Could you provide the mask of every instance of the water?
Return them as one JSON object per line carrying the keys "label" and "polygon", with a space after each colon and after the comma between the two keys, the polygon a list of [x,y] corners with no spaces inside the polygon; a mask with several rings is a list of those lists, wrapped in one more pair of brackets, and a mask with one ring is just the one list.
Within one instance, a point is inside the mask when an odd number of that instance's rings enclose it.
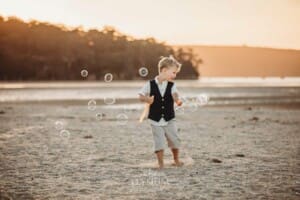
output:
{"label": "water", "polygon": [[[267,103],[300,103],[300,78],[267,78],[263,79],[259,78],[204,78],[199,80],[180,80],[176,81],[177,86],[182,97],[189,98],[193,98],[203,94],[207,95],[210,99],[208,105],[221,104],[244,104]],[[57,102],[62,101],[88,101],[95,98],[97,105],[105,104],[105,99],[115,99],[114,105],[107,106],[119,106],[123,103],[139,103],[137,98],[139,90],[147,80],[143,81],[129,81],[95,82],[28,82],[0,83],[0,102],[36,102],[53,101]]]}

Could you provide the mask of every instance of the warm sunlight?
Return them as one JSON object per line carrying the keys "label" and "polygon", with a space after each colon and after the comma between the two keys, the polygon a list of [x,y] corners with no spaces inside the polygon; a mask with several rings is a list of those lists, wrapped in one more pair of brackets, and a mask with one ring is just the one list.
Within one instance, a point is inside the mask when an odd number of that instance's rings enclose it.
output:
{"label": "warm sunlight", "polygon": [[274,0],[264,1],[256,0],[252,1],[228,0],[213,1],[201,0],[182,0],[175,2],[170,0],[158,1],[150,1],[130,0],[126,1],[110,0],[91,0],[87,1],[73,0],[67,0],[63,1],[57,0],[46,1],[30,0],[10,0],[8,1],[0,1],[0,15],[7,16],[16,16],[27,21],[33,19],[54,23],[65,24],[69,26],[82,26],[85,28],[96,28],[100,29],[106,25],[112,26],[124,33],[137,37],[154,37],[161,41],[165,41],[170,44],[200,44],[233,45],[265,46],[270,47],[300,49],[300,28],[299,24],[300,18],[300,1],[294,0]]}
{"label": "warm sunlight", "polygon": [[0,199],[73,199],[113,200],[153,199],[158,200],[191,199],[299,199],[300,193],[300,139],[299,135],[300,107],[300,0],[0,0]]}

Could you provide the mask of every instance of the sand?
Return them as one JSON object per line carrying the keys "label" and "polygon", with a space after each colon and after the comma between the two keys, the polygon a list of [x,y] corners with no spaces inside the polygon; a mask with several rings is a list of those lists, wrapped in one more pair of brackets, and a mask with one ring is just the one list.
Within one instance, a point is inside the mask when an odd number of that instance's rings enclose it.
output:
{"label": "sand", "polygon": [[[187,109],[177,115],[177,123],[182,144],[181,153],[181,158],[186,164],[182,167],[178,168],[171,166],[171,154],[167,149],[165,157],[167,165],[164,170],[158,171],[154,169],[156,162],[152,147],[152,135],[148,122],[137,123],[141,110],[134,109],[111,109],[104,107],[99,107],[95,110],[88,110],[85,102],[76,104],[20,103],[0,103],[0,118],[1,122],[0,139],[0,199],[300,199],[300,109],[296,107],[283,107],[215,106],[202,107],[195,109]],[[96,113],[100,113],[97,120]]]}

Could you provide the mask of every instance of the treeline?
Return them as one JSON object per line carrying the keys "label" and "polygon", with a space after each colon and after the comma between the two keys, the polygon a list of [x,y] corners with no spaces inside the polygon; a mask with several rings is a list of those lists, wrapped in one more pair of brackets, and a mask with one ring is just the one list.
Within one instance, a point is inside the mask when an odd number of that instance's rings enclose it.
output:
{"label": "treeline", "polygon": [[93,30],[84,31],[80,28],[69,29],[65,27],[36,21],[32,21],[28,23],[14,17],[10,17],[6,19],[0,16],[0,80],[82,80],[81,70],[85,69],[89,72],[88,79],[95,80],[103,80],[104,75],[107,73],[113,74],[114,80],[119,79],[120,80],[143,79],[139,74],[139,68],[145,67],[149,70],[148,78],[157,74],[157,63],[160,56],[174,55],[183,65],[182,69],[177,78],[186,79],[193,79],[198,77],[197,69],[201,61],[191,50],[175,49],[163,43],[159,43],[152,38],[144,39],[136,39],[123,34],[110,27],[106,27],[102,30]]}

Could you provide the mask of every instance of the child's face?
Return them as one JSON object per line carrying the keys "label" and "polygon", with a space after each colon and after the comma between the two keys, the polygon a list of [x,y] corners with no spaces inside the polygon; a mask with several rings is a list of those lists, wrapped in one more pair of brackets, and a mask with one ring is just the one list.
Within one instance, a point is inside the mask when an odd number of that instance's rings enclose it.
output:
{"label": "child's face", "polygon": [[169,81],[171,81],[175,79],[178,72],[178,68],[175,66],[170,66],[168,67],[163,69],[162,73],[163,73],[165,79]]}

